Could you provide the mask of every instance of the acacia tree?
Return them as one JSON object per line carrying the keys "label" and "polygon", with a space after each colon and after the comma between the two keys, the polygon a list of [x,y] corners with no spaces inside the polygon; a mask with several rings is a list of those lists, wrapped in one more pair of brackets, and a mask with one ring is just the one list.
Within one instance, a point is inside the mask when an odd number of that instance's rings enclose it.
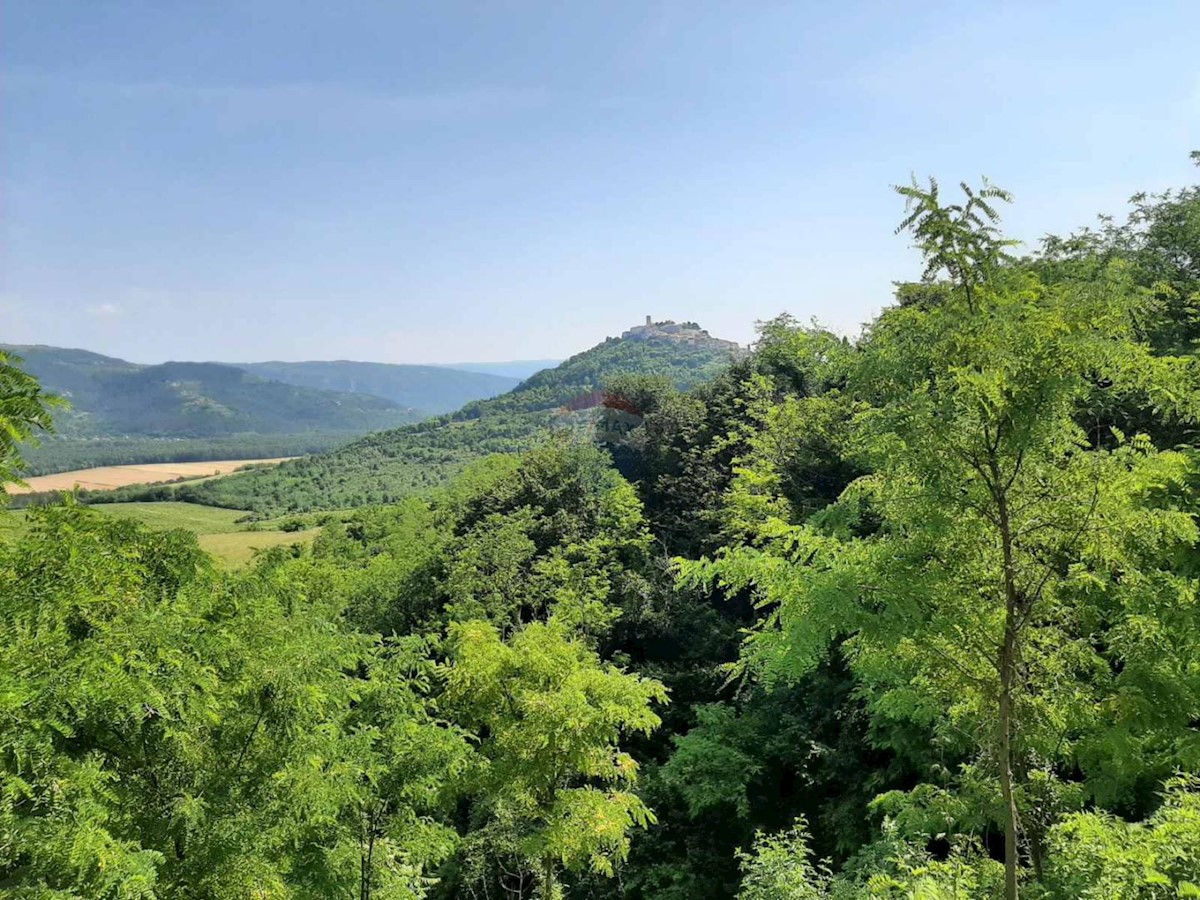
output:
{"label": "acacia tree", "polygon": [[427,871],[451,853],[455,836],[439,815],[469,752],[460,732],[433,717],[424,686],[432,667],[419,640],[376,648],[370,639],[336,627],[337,606],[285,566],[264,565],[245,575],[221,575],[188,532],[153,532],[136,523],[71,505],[35,510],[21,542],[0,542],[0,810],[0,894],[7,897],[122,898],[166,896],[202,899],[255,896],[416,898],[426,895]]}
{"label": "acacia tree", "polygon": [[[1157,193],[1139,192],[1129,199],[1132,208],[1123,222],[1111,216],[1101,216],[1098,228],[1084,228],[1065,237],[1047,235],[1033,262],[1047,281],[1060,279],[1119,258],[1131,264],[1137,281],[1154,293],[1158,313],[1144,323],[1144,334],[1153,346],[1168,352],[1193,352],[1200,337],[1200,185],[1193,185]],[[1200,150],[1190,154],[1194,163],[1200,167]]]}
{"label": "acacia tree", "polygon": [[[1190,467],[1182,454],[1157,450],[1145,437],[1114,432],[1106,442],[1094,442],[1077,420],[1099,391],[1127,391],[1189,415],[1184,361],[1154,356],[1135,337],[1145,297],[1116,265],[1091,282],[1044,286],[1017,267],[1004,265],[994,210],[977,203],[948,214],[935,193],[913,187],[901,191],[917,208],[906,220],[928,262],[927,277],[951,276],[935,303],[901,306],[884,314],[866,340],[846,393],[866,408],[855,413],[849,447],[869,474],[856,480],[818,521],[797,526],[774,518],[762,528],[757,545],[732,548],[713,562],[684,565],[684,577],[757,588],[768,615],[746,646],[746,662],[771,678],[809,672],[837,640],[864,688],[877,721],[915,720],[933,727],[939,739],[979,758],[961,777],[975,784],[979,821],[994,819],[1004,828],[1005,897],[1018,897],[1022,844],[1033,867],[1041,868],[1041,839],[1031,815],[1023,831],[1021,808],[1031,770],[1066,761],[1085,767],[1104,753],[1098,733],[1127,712],[1151,724],[1133,698],[1169,690],[1195,710],[1195,683],[1177,676],[1196,667],[1197,621],[1185,612],[1194,585],[1172,570],[1173,554],[1196,541],[1196,525],[1176,501]],[[1187,717],[1164,712],[1153,725],[1159,732],[1187,732]],[[925,802],[937,792],[915,792],[913,802]]]}
{"label": "acacia tree", "polygon": [[20,452],[20,444],[33,438],[38,430],[48,431],[52,428],[51,409],[63,402],[58,398],[45,392],[36,378],[23,371],[19,366],[21,358],[0,349],[0,484],[19,480],[19,474],[24,465]]}
{"label": "acacia tree", "polygon": [[922,188],[914,176],[910,185],[895,187],[896,192],[906,199],[906,214],[895,233],[911,232],[925,260],[924,280],[928,282],[944,272],[959,289],[969,310],[975,310],[975,288],[995,274],[998,268],[1007,258],[1006,250],[1016,242],[1002,238],[998,226],[999,216],[994,205],[996,201],[1011,202],[1009,192],[988,183],[986,179],[977,191],[964,182],[959,185],[967,200],[958,204],[943,204],[940,199],[940,185],[931,177],[927,188]]}
{"label": "acacia tree", "polygon": [[653,823],[652,813],[631,789],[636,780],[637,762],[619,747],[623,735],[651,732],[660,722],[651,705],[667,699],[662,685],[604,664],[588,646],[555,621],[531,623],[503,641],[494,625],[481,620],[452,624],[443,708],[458,723],[477,732],[482,763],[472,792],[477,799],[475,830],[468,841],[477,854],[501,862],[516,862],[508,891],[523,898],[525,881],[537,882],[539,898],[559,898],[558,869],[610,875],[629,850],[629,829]]}

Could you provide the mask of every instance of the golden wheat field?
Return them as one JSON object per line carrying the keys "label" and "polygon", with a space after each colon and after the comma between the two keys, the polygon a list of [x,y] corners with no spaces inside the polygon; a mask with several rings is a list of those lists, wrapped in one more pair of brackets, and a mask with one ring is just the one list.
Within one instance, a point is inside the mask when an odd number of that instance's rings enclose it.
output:
{"label": "golden wheat field", "polygon": [[227,474],[249,465],[280,462],[291,457],[261,459],[163,463],[109,466],[65,472],[28,478],[25,486],[6,484],[5,489],[12,494],[64,490],[70,490],[77,486],[87,490],[111,490],[128,485],[157,483]]}

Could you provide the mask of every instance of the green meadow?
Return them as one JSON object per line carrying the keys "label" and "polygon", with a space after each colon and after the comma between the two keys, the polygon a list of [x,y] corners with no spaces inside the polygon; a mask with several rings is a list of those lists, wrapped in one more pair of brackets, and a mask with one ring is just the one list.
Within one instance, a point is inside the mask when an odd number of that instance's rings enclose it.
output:
{"label": "green meadow", "polygon": [[[155,530],[184,529],[198,534],[200,546],[228,567],[237,568],[248,564],[258,551],[273,547],[310,542],[321,529],[315,528],[298,531],[283,531],[269,522],[251,526],[239,521],[246,516],[244,511],[225,509],[184,502],[166,501],[162,502],[135,502],[95,505],[90,508],[104,515],[135,520]],[[28,530],[26,509],[0,511],[0,537],[18,538]]]}

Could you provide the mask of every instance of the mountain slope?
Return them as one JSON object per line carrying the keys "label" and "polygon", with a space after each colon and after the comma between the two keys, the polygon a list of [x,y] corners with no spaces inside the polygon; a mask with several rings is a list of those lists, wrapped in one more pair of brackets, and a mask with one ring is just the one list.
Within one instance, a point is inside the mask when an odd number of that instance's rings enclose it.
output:
{"label": "mountain slope", "polygon": [[653,374],[666,376],[682,388],[711,377],[727,366],[737,346],[704,336],[692,344],[668,338],[613,338],[552,368],[538,373],[513,390],[494,399],[472,402],[453,414],[369,436],[331,452],[286,463],[268,470],[256,470],[181,489],[181,499],[272,514],[323,508],[338,508],[391,501],[439,484],[468,461],[490,453],[516,451],[531,444],[550,429],[572,418],[563,408],[603,386],[606,381],[619,374]]}
{"label": "mountain slope", "polygon": [[38,378],[47,389],[68,399],[71,408],[54,411],[56,433],[25,454],[32,474],[119,463],[292,455],[335,446],[357,435],[418,420],[422,414],[380,397],[300,387],[267,380],[230,366],[211,363],[169,363],[146,366],[82,350],[33,345],[8,347],[25,360],[22,367]]}
{"label": "mountain slope", "polygon": [[455,410],[469,402],[502,394],[519,384],[518,378],[477,371],[467,371],[437,366],[393,364],[337,360],[333,361],[281,362],[276,361],[232,364],[259,377],[298,386],[373,395],[406,407],[432,414],[441,414]]}
{"label": "mountain slope", "polygon": [[270,433],[312,431],[361,432],[415,420],[417,412],[376,396],[307,388],[264,379],[234,367],[215,363],[170,362],[157,365],[140,365],[86,351],[39,346],[20,346],[11,348],[24,359],[24,368],[38,378],[47,389],[68,398],[72,408],[56,413],[56,428],[63,436],[117,435],[192,437],[238,433]]}

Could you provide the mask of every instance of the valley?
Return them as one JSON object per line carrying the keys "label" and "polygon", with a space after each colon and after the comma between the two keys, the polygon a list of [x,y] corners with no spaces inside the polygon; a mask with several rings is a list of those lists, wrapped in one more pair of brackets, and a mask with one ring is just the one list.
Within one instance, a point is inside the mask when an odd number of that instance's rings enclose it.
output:
{"label": "valley", "polygon": [[468,464],[490,454],[520,452],[556,434],[582,431],[590,436],[596,415],[594,394],[622,378],[637,377],[683,390],[711,380],[745,354],[735,343],[713,338],[692,323],[667,332],[655,327],[637,326],[621,337],[611,337],[549,369],[541,370],[501,396],[470,402],[452,414],[372,434],[333,450],[293,460],[272,468],[236,474],[225,479],[179,488],[178,499],[250,511],[263,516],[393,502],[408,496],[425,494],[444,484]]}
{"label": "valley", "polygon": [[230,364],[260,378],[308,388],[369,395],[385,399],[427,416],[451,412],[471,401],[499,395],[519,385],[521,378],[487,372],[462,370],[449,367],[392,364],[338,360],[330,361],[240,363]]}

